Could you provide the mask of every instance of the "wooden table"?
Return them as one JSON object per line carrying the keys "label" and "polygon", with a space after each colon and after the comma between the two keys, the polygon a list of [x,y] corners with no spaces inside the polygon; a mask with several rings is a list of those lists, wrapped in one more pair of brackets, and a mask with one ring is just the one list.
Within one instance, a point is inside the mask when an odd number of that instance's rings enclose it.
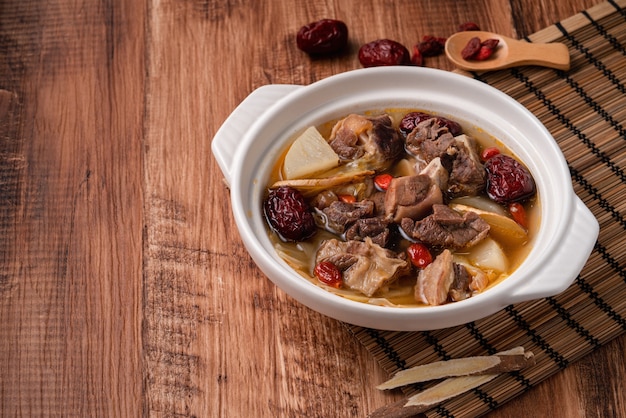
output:
{"label": "wooden table", "polygon": [[[244,249],[231,215],[228,191],[210,151],[211,138],[230,112],[254,89],[269,83],[307,84],[333,74],[360,67],[356,53],[361,44],[384,36],[412,46],[424,35],[448,36],[465,20],[508,36],[523,37],[601,2],[596,0],[375,1],[219,1],[197,0],[130,1],[3,0],[0,9],[0,416],[161,417],[358,417],[399,398],[399,394],[379,393],[374,386],[387,378],[371,355],[342,324],[305,308],[279,290],[259,272]],[[626,338],[622,336],[491,414],[495,417],[544,416],[557,417],[626,416],[626,395],[622,381],[626,371]],[[350,26],[350,51],[332,59],[311,59],[296,48],[295,34],[301,25],[327,16],[342,19]],[[443,56],[427,59],[426,66],[453,69]]]}

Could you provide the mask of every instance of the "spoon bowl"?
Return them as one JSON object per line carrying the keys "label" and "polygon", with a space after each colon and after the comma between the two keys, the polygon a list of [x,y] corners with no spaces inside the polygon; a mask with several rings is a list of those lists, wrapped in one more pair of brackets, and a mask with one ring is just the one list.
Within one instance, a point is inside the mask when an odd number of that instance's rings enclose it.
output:
{"label": "spoon bowl", "polygon": [[[489,71],[527,65],[537,65],[567,71],[570,67],[570,58],[567,46],[561,43],[550,43],[544,44],[521,41],[490,32],[482,31],[466,31],[456,33],[448,38],[445,45],[445,51],[448,59],[461,69],[469,71]],[[477,37],[482,41],[489,39],[498,39],[499,43],[492,56],[485,60],[467,60],[463,58],[461,52],[473,37]]]}

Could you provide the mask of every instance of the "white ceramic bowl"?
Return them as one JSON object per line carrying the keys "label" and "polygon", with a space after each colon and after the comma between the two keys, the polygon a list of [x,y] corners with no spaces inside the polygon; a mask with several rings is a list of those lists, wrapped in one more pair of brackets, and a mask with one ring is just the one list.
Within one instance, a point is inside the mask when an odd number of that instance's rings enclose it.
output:
{"label": "white ceramic bowl", "polygon": [[[574,192],[566,162],[554,139],[540,121],[518,102],[489,85],[464,76],[440,70],[414,67],[380,67],[352,71],[332,76],[307,86],[269,85],[256,90],[242,102],[220,128],[212,142],[212,151],[230,187],[232,208],[239,232],[252,258],[267,277],[288,294],[308,307],[336,319],[361,326],[379,329],[412,331],[436,329],[459,325],[485,317],[513,303],[556,295],[566,289],[574,280],[588,258],[598,235],[598,222]],[[349,300],[327,292],[296,273],[276,254],[268,236],[262,212],[262,199],[271,169],[275,161],[296,133],[306,127],[351,113],[392,107],[419,108],[455,118],[482,129],[505,143],[527,166],[534,176],[541,199],[541,225],[526,260],[511,276],[499,284],[469,299],[440,306],[412,308],[397,308],[376,306]]]}

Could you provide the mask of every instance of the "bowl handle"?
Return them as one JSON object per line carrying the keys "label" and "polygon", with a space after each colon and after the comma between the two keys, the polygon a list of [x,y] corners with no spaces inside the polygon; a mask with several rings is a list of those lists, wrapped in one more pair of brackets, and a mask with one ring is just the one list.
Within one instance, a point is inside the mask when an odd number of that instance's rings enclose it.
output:
{"label": "bowl handle", "polygon": [[[599,226],[598,222],[586,205],[576,196],[574,196],[574,212],[570,225],[576,225],[567,231],[559,248],[552,258],[548,261],[548,265],[541,267],[541,276],[529,281],[511,294],[506,300],[511,303],[515,303],[557,295],[565,290],[571,285],[586,263],[595,245],[599,232]],[[545,280],[548,276],[552,280]]]}
{"label": "bowl handle", "polygon": [[230,185],[231,177],[231,169],[234,155],[235,155],[242,138],[260,115],[276,102],[291,92],[302,87],[297,85],[279,84],[272,84],[259,87],[244,99],[233,111],[218,130],[213,139],[211,145],[212,152],[225,178],[226,182]]}

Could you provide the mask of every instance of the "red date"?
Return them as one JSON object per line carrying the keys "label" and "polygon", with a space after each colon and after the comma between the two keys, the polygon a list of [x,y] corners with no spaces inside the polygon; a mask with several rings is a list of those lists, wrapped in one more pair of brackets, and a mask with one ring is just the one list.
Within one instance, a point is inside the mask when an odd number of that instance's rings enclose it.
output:
{"label": "red date", "polygon": [[331,19],[323,19],[304,26],[298,31],[296,39],[298,48],[307,53],[313,55],[319,55],[335,53],[340,51],[346,47],[348,39],[348,30],[347,26],[343,21]]}
{"label": "red date", "polygon": [[387,39],[380,39],[368,43],[361,46],[358,54],[360,63],[365,67],[389,66],[398,65],[411,65],[411,58],[408,49],[403,45],[395,41]]}
{"label": "red date", "polygon": [[264,212],[269,224],[279,235],[283,239],[287,241],[301,241],[311,237],[316,231],[316,226],[314,218],[308,205],[303,196],[298,190],[291,187],[286,186],[270,190],[269,194],[264,203]]}
{"label": "red date", "polygon": [[336,265],[328,261],[322,261],[315,266],[314,271],[314,275],[317,277],[319,281],[329,286],[336,288],[340,288],[343,280],[341,272]]}
{"label": "red date", "polygon": [[534,179],[528,169],[512,157],[503,154],[499,154],[490,158],[484,165],[487,175],[487,193],[490,198],[496,202],[506,204],[523,201],[535,195],[536,191],[536,187]]}
{"label": "red date", "polygon": [[434,116],[430,114],[422,112],[410,112],[405,115],[399,124],[399,128],[402,134],[406,136],[420,123],[428,119],[435,118],[438,124],[447,128],[454,137],[462,133],[462,127],[456,122],[446,118],[438,116]]}

